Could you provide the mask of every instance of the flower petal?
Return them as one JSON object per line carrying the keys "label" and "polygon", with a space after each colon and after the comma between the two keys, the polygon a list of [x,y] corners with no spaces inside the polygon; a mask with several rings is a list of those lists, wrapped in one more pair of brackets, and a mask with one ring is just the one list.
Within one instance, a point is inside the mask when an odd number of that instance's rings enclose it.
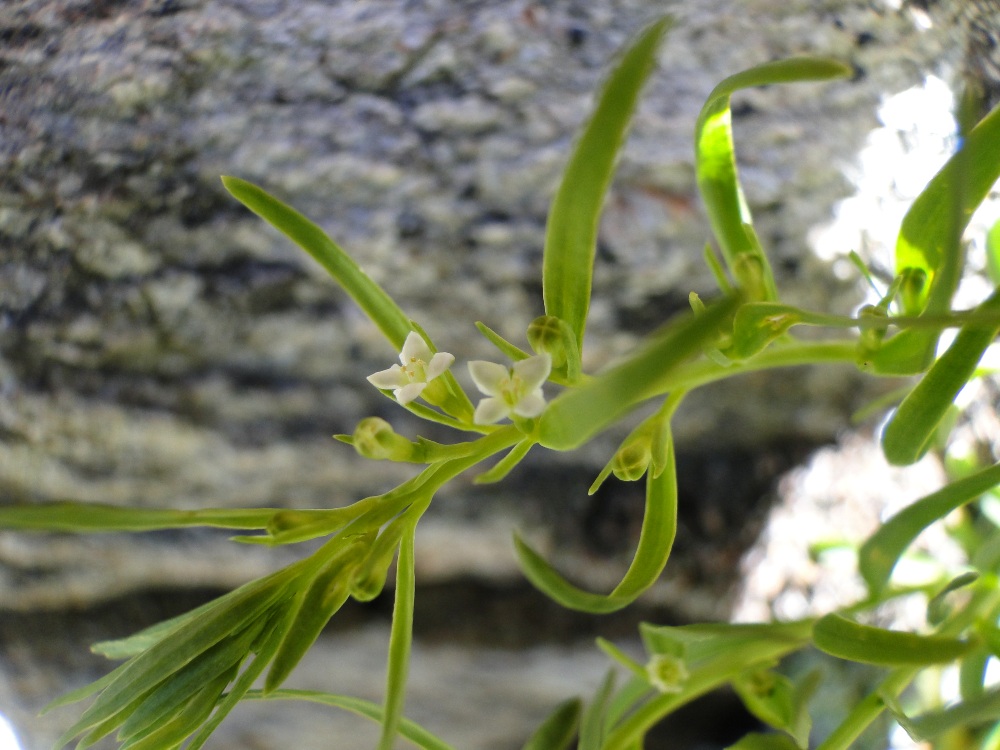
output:
{"label": "flower petal", "polygon": [[423,338],[416,331],[411,331],[408,335],[404,343],[400,357],[401,362],[404,366],[415,359],[427,362],[433,357],[429,347]]}
{"label": "flower petal", "polygon": [[477,424],[492,424],[507,416],[509,412],[508,407],[501,398],[486,398],[479,401],[474,414],[474,422]]}
{"label": "flower petal", "polygon": [[456,358],[449,353],[443,352],[438,352],[433,355],[429,361],[426,368],[426,377],[427,381],[434,379],[448,370]]}
{"label": "flower petal", "polygon": [[518,416],[530,418],[538,416],[545,410],[546,402],[540,391],[540,390],[523,396],[513,408],[513,412]]}
{"label": "flower petal", "polygon": [[417,398],[426,387],[427,383],[410,383],[395,391],[396,398],[399,404],[405,405]]}
{"label": "flower petal", "polygon": [[533,391],[546,381],[551,371],[551,358],[548,354],[542,353],[514,363],[512,370],[521,380],[525,391]]}
{"label": "flower petal", "polygon": [[409,380],[405,375],[402,369],[399,365],[394,365],[388,369],[377,372],[367,377],[367,380],[379,389],[395,389],[400,388],[408,384]]}
{"label": "flower petal", "polygon": [[509,378],[510,373],[506,367],[492,362],[477,360],[468,363],[469,372],[477,388],[483,393],[489,396],[499,396],[502,383]]}

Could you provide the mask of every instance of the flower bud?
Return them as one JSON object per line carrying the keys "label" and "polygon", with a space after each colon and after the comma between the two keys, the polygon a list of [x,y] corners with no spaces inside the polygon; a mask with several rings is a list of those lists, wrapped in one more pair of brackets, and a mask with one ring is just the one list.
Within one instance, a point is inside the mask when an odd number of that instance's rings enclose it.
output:
{"label": "flower bud", "polygon": [[622,481],[636,481],[644,475],[650,463],[652,456],[651,444],[652,436],[645,433],[640,433],[632,440],[628,440],[616,453],[612,462],[612,471],[617,478]]}
{"label": "flower bud", "polygon": [[646,665],[646,677],[653,686],[662,693],[680,693],[690,675],[683,658],[669,654],[655,654]]}
{"label": "flower bud", "polygon": [[364,457],[379,460],[407,461],[414,454],[415,444],[395,432],[389,423],[379,417],[370,417],[361,421],[357,426],[352,437],[352,442],[357,452]]}
{"label": "flower bud", "polygon": [[553,367],[558,368],[565,364],[567,357],[564,326],[559,317],[544,315],[535,319],[529,324],[526,334],[529,343],[534,351],[539,354],[547,354],[551,357]]}

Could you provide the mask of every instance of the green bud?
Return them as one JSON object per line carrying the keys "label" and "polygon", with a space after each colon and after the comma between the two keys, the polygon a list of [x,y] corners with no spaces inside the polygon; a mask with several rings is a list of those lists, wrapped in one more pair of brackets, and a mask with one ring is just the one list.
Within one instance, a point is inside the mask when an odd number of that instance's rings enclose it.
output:
{"label": "green bud", "polygon": [[656,654],[648,662],[645,669],[647,678],[653,687],[663,693],[680,693],[690,676],[683,658],[669,654]]}
{"label": "green bud", "polygon": [[902,273],[902,282],[900,290],[904,313],[908,315],[919,315],[923,309],[923,301],[925,297],[925,289],[927,281],[927,273],[921,268],[906,268]]}
{"label": "green bud", "polygon": [[745,293],[748,299],[752,301],[762,301],[768,299],[766,270],[761,258],[753,254],[743,253],[736,257],[732,268],[733,274],[739,286]]}
{"label": "green bud", "polygon": [[357,426],[352,437],[352,442],[357,452],[364,457],[378,460],[409,461],[413,456],[416,445],[402,436],[397,434],[389,423],[379,417],[370,417],[361,421]]}
{"label": "green bud", "polygon": [[555,316],[543,315],[532,321],[527,330],[526,336],[532,349],[538,354],[546,354],[551,358],[553,372],[558,372],[571,382],[577,381],[581,373],[581,358],[576,335],[565,321]]}
{"label": "green bud", "polygon": [[652,435],[647,432],[643,432],[634,436],[635,439],[629,440],[618,450],[612,461],[612,471],[617,478],[622,481],[636,481],[644,475],[652,458]]}

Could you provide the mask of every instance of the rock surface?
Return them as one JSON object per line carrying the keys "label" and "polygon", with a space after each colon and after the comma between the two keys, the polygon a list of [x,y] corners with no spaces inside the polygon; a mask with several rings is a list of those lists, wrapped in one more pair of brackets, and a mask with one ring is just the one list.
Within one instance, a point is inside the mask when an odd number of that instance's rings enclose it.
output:
{"label": "rock surface", "polygon": [[[411,435],[419,429],[364,381],[396,355],[317,266],[227,196],[218,175],[233,174],[258,182],[320,223],[440,344],[463,360],[495,356],[472,326],[479,319],[516,342],[541,308],[539,276],[546,209],[573,138],[615,50],[652,18],[650,4],[636,0],[588,2],[326,2],[303,0],[7,0],[0,8],[0,503],[66,499],[152,506],[334,506],[386,489],[407,474],[397,466],[369,465],[328,437],[375,413]],[[695,194],[690,135],[704,96],[725,76],[759,62],[797,54],[833,55],[855,66],[853,80],[740,93],[734,109],[737,146],[749,202],[790,302],[846,313],[859,299],[856,283],[839,279],[807,249],[806,236],[851,189],[843,173],[864,141],[880,97],[907,87],[962,53],[947,28],[919,31],[908,9],[857,0],[775,3],[710,1],[672,5],[678,17],[634,125],[602,221],[586,354],[590,370],[610,360],[713,283],[700,258],[708,228]],[[682,488],[688,487],[676,568],[658,595],[679,617],[725,614],[739,557],[757,534],[770,484],[814,445],[833,439],[851,412],[879,389],[850,370],[750,376],[696,395],[678,417]],[[567,457],[536,457],[499,489],[484,493],[465,480],[441,495],[426,522],[418,555],[427,583],[472,575],[499,585],[518,578],[508,540],[511,527],[526,527],[586,584],[605,587],[619,574],[641,505],[628,488],[591,500],[584,490],[614,444],[610,439]],[[223,545],[210,533],[75,538],[0,534],[0,608],[21,612],[82,610],[141,589],[224,589],[294,559],[296,552]],[[55,691],[23,683],[3,695],[52,696]],[[5,651],[7,685],[16,684],[18,650]]]}

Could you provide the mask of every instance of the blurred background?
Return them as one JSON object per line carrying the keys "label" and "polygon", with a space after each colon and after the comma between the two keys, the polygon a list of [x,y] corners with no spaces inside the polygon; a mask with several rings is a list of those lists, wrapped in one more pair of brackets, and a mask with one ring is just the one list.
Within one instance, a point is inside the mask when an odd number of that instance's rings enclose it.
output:
{"label": "blurred background", "polygon": [[[996,42],[1000,11],[996,1],[828,0],[824,2],[587,0],[449,2],[444,0],[5,0],[0,7],[0,504],[70,499],[155,507],[334,507],[388,489],[410,474],[408,467],[369,464],[332,438],[371,414],[388,419],[403,434],[454,439],[414,421],[364,381],[397,354],[316,264],[227,196],[218,177],[228,173],[256,182],[320,223],[458,361],[496,356],[472,325],[480,320],[517,344],[541,309],[541,251],[547,207],[573,139],[618,48],[663,12],[677,16],[635,121],[601,224],[585,364],[596,370],[714,285],[700,257],[709,232],[695,189],[691,132],[705,96],[720,79],[755,64],[792,55],[832,55],[855,68],[851,80],[746,91],[733,100],[735,138],[747,197],[787,301],[830,312],[851,313],[865,292],[846,254],[855,249],[876,269],[891,269],[891,241],[904,209],[954,146],[953,91],[971,78],[995,100],[1000,87]],[[417,533],[417,637],[407,713],[460,749],[514,750],[560,699],[592,690],[609,665],[592,642],[600,634],[630,647],[637,623],[800,615],[833,600],[812,575],[802,529],[822,527],[849,504],[844,533],[861,533],[878,519],[878,502],[911,500],[940,478],[932,465],[919,467],[900,491],[874,482],[894,479],[870,448],[871,425],[852,426],[850,414],[896,383],[870,381],[846,369],[755,374],[695,393],[676,419],[682,513],[674,556],[661,585],[625,615],[597,618],[566,613],[533,591],[516,570],[509,533],[520,528],[578,582],[606,591],[625,569],[641,523],[642,489],[613,482],[592,498],[585,492],[627,425],[570,455],[535,454],[501,485],[474,488],[467,477],[440,494]],[[0,712],[12,722],[24,750],[46,748],[74,718],[72,709],[37,718],[40,706],[110,668],[86,647],[169,617],[302,556],[302,549],[240,547],[209,531],[120,536],[0,535]],[[391,598],[343,610],[289,684],[380,699]],[[245,706],[222,726],[212,748],[364,747],[375,730],[332,711],[285,704]],[[649,743],[654,748],[721,748],[743,730],[732,698],[721,694]]]}

